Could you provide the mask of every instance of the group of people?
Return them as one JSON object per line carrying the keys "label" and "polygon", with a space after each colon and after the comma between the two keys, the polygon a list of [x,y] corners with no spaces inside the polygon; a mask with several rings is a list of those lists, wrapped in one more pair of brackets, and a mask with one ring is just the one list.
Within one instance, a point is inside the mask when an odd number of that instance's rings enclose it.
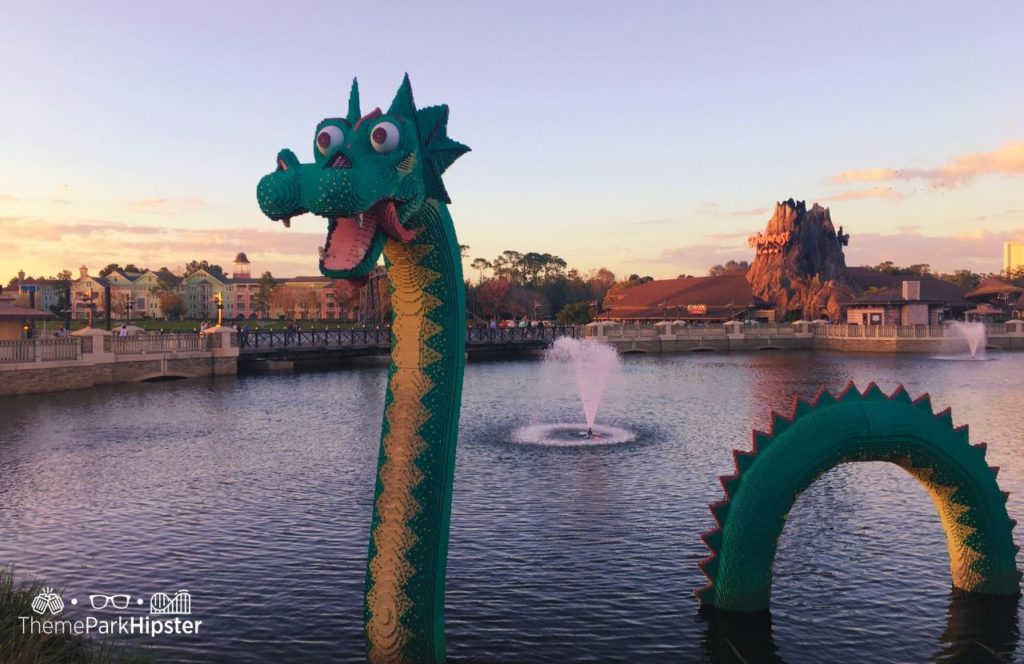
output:
{"label": "group of people", "polygon": [[518,319],[509,319],[499,320],[493,317],[486,326],[490,329],[504,329],[517,328],[521,329],[530,328],[543,328],[545,325],[543,320],[532,320],[525,315]]}

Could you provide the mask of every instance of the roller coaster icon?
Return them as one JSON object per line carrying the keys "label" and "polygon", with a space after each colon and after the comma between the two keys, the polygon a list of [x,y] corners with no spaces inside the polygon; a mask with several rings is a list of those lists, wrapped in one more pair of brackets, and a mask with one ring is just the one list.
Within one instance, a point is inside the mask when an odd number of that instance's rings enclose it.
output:
{"label": "roller coaster icon", "polygon": [[191,595],[186,589],[180,590],[172,597],[164,593],[156,593],[151,596],[149,605],[150,605],[150,615],[191,615]]}

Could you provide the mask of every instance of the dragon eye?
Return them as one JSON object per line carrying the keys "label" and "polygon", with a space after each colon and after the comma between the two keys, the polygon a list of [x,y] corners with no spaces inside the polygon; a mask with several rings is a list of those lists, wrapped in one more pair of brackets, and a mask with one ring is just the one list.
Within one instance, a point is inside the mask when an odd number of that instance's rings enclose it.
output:
{"label": "dragon eye", "polygon": [[326,155],[332,146],[340,145],[343,142],[344,136],[342,131],[338,126],[330,125],[323,128],[317,136],[316,141],[317,148],[322,155]]}
{"label": "dragon eye", "polygon": [[371,144],[375,151],[379,153],[387,153],[393,151],[398,145],[400,137],[398,127],[394,124],[387,121],[383,121],[376,125],[371,133]]}

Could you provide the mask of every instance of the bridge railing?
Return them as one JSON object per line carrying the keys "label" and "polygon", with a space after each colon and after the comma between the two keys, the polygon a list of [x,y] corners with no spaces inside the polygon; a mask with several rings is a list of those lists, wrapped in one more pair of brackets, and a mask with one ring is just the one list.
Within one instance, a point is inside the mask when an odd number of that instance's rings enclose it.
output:
{"label": "bridge railing", "polygon": [[391,338],[391,329],[386,328],[362,328],[289,331],[283,330],[259,330],[238,332],[239,347],[253,349],[297,347],[367,346],[390,344]]}
{"label": "bridge railing", "polygon": [[[303,347],[310,348],[375,346],[385,346],[391,343],[391,328],[378,328],[329,329],[292,331],[276,330],[259,330],[238,332],[238,341],[240,349],[262,349]],[[579,330],[575,326],[558,326],[507,328],[474,327],[467,329],[467,345],[479,345],[538,341],[549,342],[561,337],[579,337]]]}
{"label": "bridge railing", "polygon": [[185,333],[175,334],[157,334],[135,335],[123,337],[114,337],[110,339],[112,352],[116,355],[131,355],[157,353],[196,351],[209,350],[209,337],[202,335]]}
{"label": "bridge railing", "polygon": [[478,327],[470,328],[467,332],[467,345],[495,343],[541,341],[548,342],[563,337],[577,338],[578,334],[577,328],[570,326],[559,326],[494,328],[486,327]]}
{"label": "bridge railing", "polygon": [[82,342],[80,338],[47,338],[45,339],[5,340],[0,341],[0,363],[8,364],[68,360],[78,360],[82,354]]}

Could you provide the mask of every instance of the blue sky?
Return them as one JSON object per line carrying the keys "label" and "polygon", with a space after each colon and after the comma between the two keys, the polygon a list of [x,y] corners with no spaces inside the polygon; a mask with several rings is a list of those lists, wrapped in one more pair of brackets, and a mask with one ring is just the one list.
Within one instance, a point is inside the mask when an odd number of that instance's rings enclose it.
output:
{"label": "blue sky", "polygon": [[255,201],[255,185],[284,146],[309,161],[313,128],[321,118],[343,113],[351,78],[359,77],[364,107],[388,105],[405,71],[410,74],[418,104],[448,103],[451,108],[450,135],[474,148],[446,174],[456,228],[473,256],[492,257],[505,249],[555,253],[583,270],[605,265],[619,274],[701,274],[713,263],[749,257],[745,236],[764,227],[774,202],[791,196],[831,207],[833,220],[852,234],[848,263],[927,262],[940,269],[998,270],[1003,239],[1024,239],[1024,39],[1024,4],[1012,2],[713,3],[699,2],[415,3],[12,2],[0,27],[0,91],[0,276],[4,281],[21,267],[31,274],[116,262],[175,267],[197,257],[224,264],[244,249],[255,266],[283,276],[316,273],[316,247],[323,243],[324,221],[299,217],[288,231],[262,217]]}

